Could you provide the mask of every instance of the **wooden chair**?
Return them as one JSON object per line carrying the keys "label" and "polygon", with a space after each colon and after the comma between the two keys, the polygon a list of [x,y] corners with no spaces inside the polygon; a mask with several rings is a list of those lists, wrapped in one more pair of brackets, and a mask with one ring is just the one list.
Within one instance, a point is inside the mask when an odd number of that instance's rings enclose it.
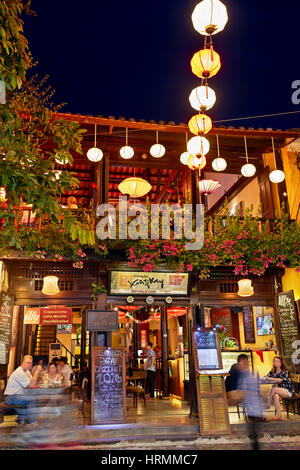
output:
{"label": "wooden chair", "polygon": [[126,394],[128,393],[132,393],[133,395],[133,406],[137,407],[137,401],[138,397],[140,397],[144,399],[144,406],[146,406],[145,387],[146,375],[147,375],[145,371],[133,371],[134,386],[126,386]]}
{"label": "wooden chair", "polygon": [[4,420],[4,416],[9,413],[12,414],[11,412],[15,412],[13,414],[19,415],[18,414],[18,409],[25,409],[28,407],[21,405],[9,405],[5,403],[4,398],[4,389],[0,389],[0,422],[1,424]]}
{"label": "wooden chair", "polygon": [[244,405],[243,405],[239,403],[239,404],[235,405],[237,406],[237,412],[239,420],[240,418],[240,407],[242,408],[242,412],[246,422],[248,422],[248,418],[247,411]]}

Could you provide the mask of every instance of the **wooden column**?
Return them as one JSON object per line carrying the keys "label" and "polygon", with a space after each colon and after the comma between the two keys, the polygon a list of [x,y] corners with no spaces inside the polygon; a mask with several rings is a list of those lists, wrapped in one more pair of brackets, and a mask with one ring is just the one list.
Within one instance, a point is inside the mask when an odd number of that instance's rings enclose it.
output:
{"label": "wooden column", "polygon": [[24,306],[20,306],[18,314],[18,325],[17,342],[16,346],[15,365],[15,369],[19,366],[21,365],[23,348],[23,340],[24,320]]}
{"label": "wooden column", "polygon": [[138,327],[137,323],[133,322],[133,334],[132,338],[133,344],[133,359],[134,367],[137,363],[138,355]]}
{"label": "wooden column", "polygon": [[85,309],[82,313],[81,333],[80,361],[80,370],[83,370],[84,365],[85,361],[86,345],[86,311]]}
{"label": "wooden column", "polygon": [[165,397],[169,396],[169,385],[168,362],[168,340],[167,317],[167,309],[164,305],[161,308],[161,347],[162,369],[162,378],[163,392],[163,396]]}

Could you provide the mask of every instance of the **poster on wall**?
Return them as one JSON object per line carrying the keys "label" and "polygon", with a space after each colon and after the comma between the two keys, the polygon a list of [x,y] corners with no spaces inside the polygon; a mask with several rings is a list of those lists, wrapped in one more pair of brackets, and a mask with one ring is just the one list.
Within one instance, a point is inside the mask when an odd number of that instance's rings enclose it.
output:
{"label": "poster on wall", "polygon": [[172,294],[173,295],[188,295],[189,274],[185,273],[158,273],[115,271],[110,271],[110,294],[129,295],[129,294],[160,295]]}
{"label": "poster on wall", "polygon": [[9,353],[11,333],[13,312],[13,296],[1,292],[0,297],[0,364],[4,365],[8,364],[9,358]]}

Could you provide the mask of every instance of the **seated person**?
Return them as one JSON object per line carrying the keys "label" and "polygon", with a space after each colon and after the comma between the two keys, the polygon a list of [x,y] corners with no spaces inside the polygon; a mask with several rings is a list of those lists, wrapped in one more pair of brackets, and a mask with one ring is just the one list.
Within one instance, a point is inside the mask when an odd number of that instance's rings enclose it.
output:
{"label": "seated person", "polygon": [[63,379],[63,378],[62,374],[58,372],[57,367],[53,362],[49,364],[48,368],[48,372],[46,372],[43,376],[43,383],[49,386],[57,385],[62,383]]}
{"label": "seated person", "polygon": [[47,372],[47,368],[44,364],[42,359],[38,361],[38,364],[33,367],[31,373],[33,376],[39,364],[40,365],[42,366],[42,370],[41,368],[37,381],[37,383],[41,383],[43,380],[43,375]]}
{"label": "seated person", "polygon": [[65,357],[61,357],[58,363],[58,371],[63,377],[63,385],[71,386],[71,381],[70,379],[73,373],[72,369],[67,362],[67,358]]}
{"label": "seated person", "polygon": [[271,371],[264,378],[266,379],[271,378],[274,383],[270,392],[266,406],[266,409],[270,408],[272,401],[274,402],[274,405],[277,412],[277,417],[276,415],[275,420],[282,420],[282,416],[280,404],[280,398],[288,398],[292,397],[295,393],[293,389],[292,383],[290,379],[288,371],[284,365],[280,357],[276,356],[273,360],[273,367]]}
{"label": "seated person", "polygon": [[233,364],[229,372],[230,375],[226,377],[225,382],[226,393],[229,407],[237,404],[242,403],[242,401],[245,396],[245,390],[239,388],[240,386],[240,382],[241,376],[245,371],[249,371],[249,365],[248,356],[245,354],[240,354],[237,359],[237,363]]}
{"label": "seated person", "polygon": [[9,405],[22,406],[26,406],[26,409],[17,409],[18,415],[19,415],[18,422],[23,425],[25,422],[32,423],[35,419],[32,413],[29,416],[28,409],[29,405],[33,406],[33,402],[27,392],[27,388],[36,384],[39,374],[42,369],[42,365],[38,365],[33,376],[31,375],[30,370],[32,366],[33,357],[27,354],[23,359],[21,366],[16,369],[9,377],[6,388],[4,392],[5,399],[5,403]]}

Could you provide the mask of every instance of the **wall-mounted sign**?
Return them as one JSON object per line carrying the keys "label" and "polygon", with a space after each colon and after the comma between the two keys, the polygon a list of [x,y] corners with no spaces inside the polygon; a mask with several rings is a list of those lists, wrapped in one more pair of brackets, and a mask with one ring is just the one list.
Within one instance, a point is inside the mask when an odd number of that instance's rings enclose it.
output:
{"label": "wall-mounted sign", "polygon": [[118,311],[112,310],[87,310],[87,314],[86,327],[87,331],[113,331],[118,330]]}
{"label": "wall-mounted sign", "polygon": [[290,358],[295,350],[292,345],[295,340],[299,339],[299,324],[294,297],[294,292],[292,290],[275,295],[279,327],[280,329],[281,343],[282,355]]}
{"label": "wall-mounted sign", "polygon": [[72,334],[72,324],[60,324],[58,325],[57,326],[57,334]]}
{"label": "wall-mounted sign", "polygon": [[0,294],[0,364],[8,364],[10,343],[12,323],[13,309],[13,297],[4,293]]}
{"label": "wall-mounted sign", "polygon": [[253,310],[252,306],[245,306],[247,307],[243,307],[243,315],[244,327],[245,343],[254,343],[256,342],[255,338],[254,319],[253,314]]}
{"label": "wall-mounted sign", "polygon": [[125,295],[131,294],[152,295],[164,295],[168,294],[179,295],[188,295],[189,274],[185,273],[165,273],[151,272],[153,273],[140,272],[110,271],[110,294]]}
{"label": "wall-mounted sign", "polygon": [[57,307],[43,308],[25,308],[24,317],[24,323],[27,324],[54,325],[67,324],[72,324],[72,307],[61,307]]}

